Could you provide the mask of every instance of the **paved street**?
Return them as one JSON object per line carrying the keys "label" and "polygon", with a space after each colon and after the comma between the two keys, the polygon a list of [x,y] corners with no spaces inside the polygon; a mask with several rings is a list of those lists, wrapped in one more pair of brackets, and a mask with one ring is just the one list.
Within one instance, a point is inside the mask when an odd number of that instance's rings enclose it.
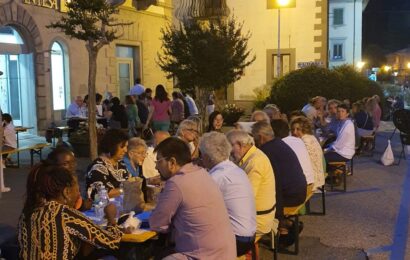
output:
{"label": "paved street", "polygon": [[[304,229],[301,235],[300,252],[298,256],[290,256],[279,253],[279,259],[366,259],[367,255],[371,259],[410,259],[410,240],[408,240],[409,209],[410,201],[410,173],[407,166],[410,162],[402,161],[399,166],[385,167],[378,162],[392,130],[390,123],[382,125],[386,131],[377,134],[377,147],[373,157],[360,157],[354,159],[354,175],[348,177],[348,193],[326,192],[326,216],[303,216],[299,219],[304,222]],[[19,169],[5,169],[6,185],[12,188],[12,192],[4,194],[0,201],[0,242],[15,235],[12,229],[16,226],[22,205],[25,188],[25,181],[29,168],[29,157],[22,153],[22,162],[23,166]],[[397,133],[392,142],[396,156],[400,151],[400,145]],[[261,259],[272,259],[271,252],[261,249]],[[311,203],[313,210],[318,208],[320,200],[316,197]],[[83,170],[88,163],[86,159],[80,159],[79,165]]]}

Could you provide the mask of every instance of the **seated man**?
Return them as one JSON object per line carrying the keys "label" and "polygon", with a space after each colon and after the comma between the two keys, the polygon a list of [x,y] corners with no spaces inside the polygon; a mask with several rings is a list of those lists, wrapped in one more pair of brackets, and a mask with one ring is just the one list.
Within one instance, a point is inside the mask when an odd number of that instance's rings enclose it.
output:
{"label": "seated man", "polygon": [[66,118],[79,117],[80,117],[83,115],[81,110],[83,103],[83,99],[81,96],[77,96],[73,102],[71,103],[67,109],[66,114]]}
{"label": "seated man", "polygon": [[274,134],[270,124],[263,122],[257,122],[252,129],[252,133],[254,137],[256,146],[260,148],[266,155],[269,159],[275,172],[276,184],[276,196],[277,204],[276,218],[279,219],[279,232],[281,235],[280,241],[282,245],[287,246],[293,243],[292,238],[288,236],[288,229],[292,226],[284,219],[283,207],[292,207],[300,205],[305,202],[307,191],[307,183],[301,166],[296,155],[289,146],[278,138],[274,138]]}
{"label": "seated man", "polygon": [[[175,248],[171,249],[170,259],[236,259],[235,238],[221,192],[215,182],[204,169],[192,164],[191,154],[188,145],[178,138],[172,137],[160,143],[154,150],[157,154],[156,167],[159,171],[162,179],[166,181],[165,187],[159,196],[157,205],[149,219],[150,229],[162,233],[167,233],[171,232],[175,242]],[[166,257],[166,254],[160,256]]]}
{"label": "seated man", "polygon": [[276,231],[275,214],[276,206],[275,183],[275,178],[272,167],[268,159],[264,153],[255,147],[253,138],[246,132],[241,130],[232,130],[227,133],[227,137],[232,147],[231,155],[239,166],[247,173],[248,178],[252,185],[256,209],[256,221],[257,225],[256,232],[256,236],[255,240],[257,241],[265,234],[269,234],[272,230]]}
{"label": "seated man", "polygon": [[210,169],[209,173],[217,184],[224,198],[225,203],[230,219],[236,239],[237,256],[243,255],[252,249],[255,240],[256,224],[256,213],[253,193],[251,185],[245,172],[229,160],[231,150],[231,146],[224,134],[216,132],[205,133],[201,139],[200,144],[200,148],[202,163],[205,168]]}

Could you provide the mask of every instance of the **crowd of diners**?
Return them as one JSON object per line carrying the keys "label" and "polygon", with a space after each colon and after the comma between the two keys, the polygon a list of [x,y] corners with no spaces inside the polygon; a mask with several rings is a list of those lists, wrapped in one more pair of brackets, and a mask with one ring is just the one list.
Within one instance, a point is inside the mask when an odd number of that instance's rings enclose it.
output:
{"label": "crowd of diners", "polygon": [[[356,136],[373,134],[380,125],[381,112],[377,95],[353,103],[351,108],[347,101],[327,100],[323,97],[316,97],[300,110],[285,116],[275,104],[269,104],[262,110],[253,111],[250,122],[243,124],[239,121],[234,129],[224,129],[222,113],[216,111],[210,112],[206,133],[201,133],[198,121],[187,119],[180,121],[173,137],[169,131],[170,124],[164,123],[161,116],[155,117],[155,111],[163,114],[166,109],[163,103],[167,94],[157,87],[156,99],[151,104],[154,108],[148,119],[153,118],[154,136],[150,146],[140,137],[131,137],[121,129],[109,128],[99,143],[99,156],[87,167],[85,187],[81,187],[77,179],[75,155],[66,148],[57,148],[49,154],[48,159],[33,167],[28,177],[26,199],[18,228],[20,255],[23,259],[73,259],[80,256],[91,259],[102,254],[116,255],[119,249],[122,234],[131,231],[120,229],[116,222],[116,208],[111,203],[104,209],[108,227],[102,228],[80,212],[90,209],[98,185],[104,185],[111,199],[120,196],[121,183],[131,178],[140,178],[144,181],[141,190],[145,195],[147,183],[163,183],[163,188],[149,219],[150,229],[161,234],[168,234],[166,244],[159,246],[154,253],[155,259],[235,259],[258,253],[258,241],[265,235],[270,236],[272,230],[279,235],[279,247],[286,248],[294,243],[293,229],[296,224],[284,215],[284,208],[304,204],[307,194],[319,191],[325,184],[327,163],[334,161],[349,161],[357,150]],[[87,195],[79,193],[80,189],[85,188]],[[178,109],[182,119],[183,109]]]}

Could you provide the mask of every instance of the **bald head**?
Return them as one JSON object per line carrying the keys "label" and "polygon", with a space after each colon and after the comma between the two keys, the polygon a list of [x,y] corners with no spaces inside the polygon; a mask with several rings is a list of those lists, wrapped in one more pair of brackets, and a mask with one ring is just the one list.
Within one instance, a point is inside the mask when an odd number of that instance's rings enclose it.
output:
{"label": "bald head", "polygon": [[166,139],[170,137],[170,136],[169,132],[165,131],[156,131],[154,135],[154,146],[156,146]]}

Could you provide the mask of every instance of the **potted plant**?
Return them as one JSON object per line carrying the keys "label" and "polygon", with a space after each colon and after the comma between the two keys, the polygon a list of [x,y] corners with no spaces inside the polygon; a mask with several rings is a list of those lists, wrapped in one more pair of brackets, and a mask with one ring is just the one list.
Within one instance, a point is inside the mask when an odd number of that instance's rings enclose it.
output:
{"label": "potted plant", "polygon": [[222,111],[222,116],[223,114],[224,121],[228,126],[232,126],[238,121],[240,117],[244,115],[244,111],[243,109],[238,107],[234,104],[228,104],[226,105],[225,105]]}

